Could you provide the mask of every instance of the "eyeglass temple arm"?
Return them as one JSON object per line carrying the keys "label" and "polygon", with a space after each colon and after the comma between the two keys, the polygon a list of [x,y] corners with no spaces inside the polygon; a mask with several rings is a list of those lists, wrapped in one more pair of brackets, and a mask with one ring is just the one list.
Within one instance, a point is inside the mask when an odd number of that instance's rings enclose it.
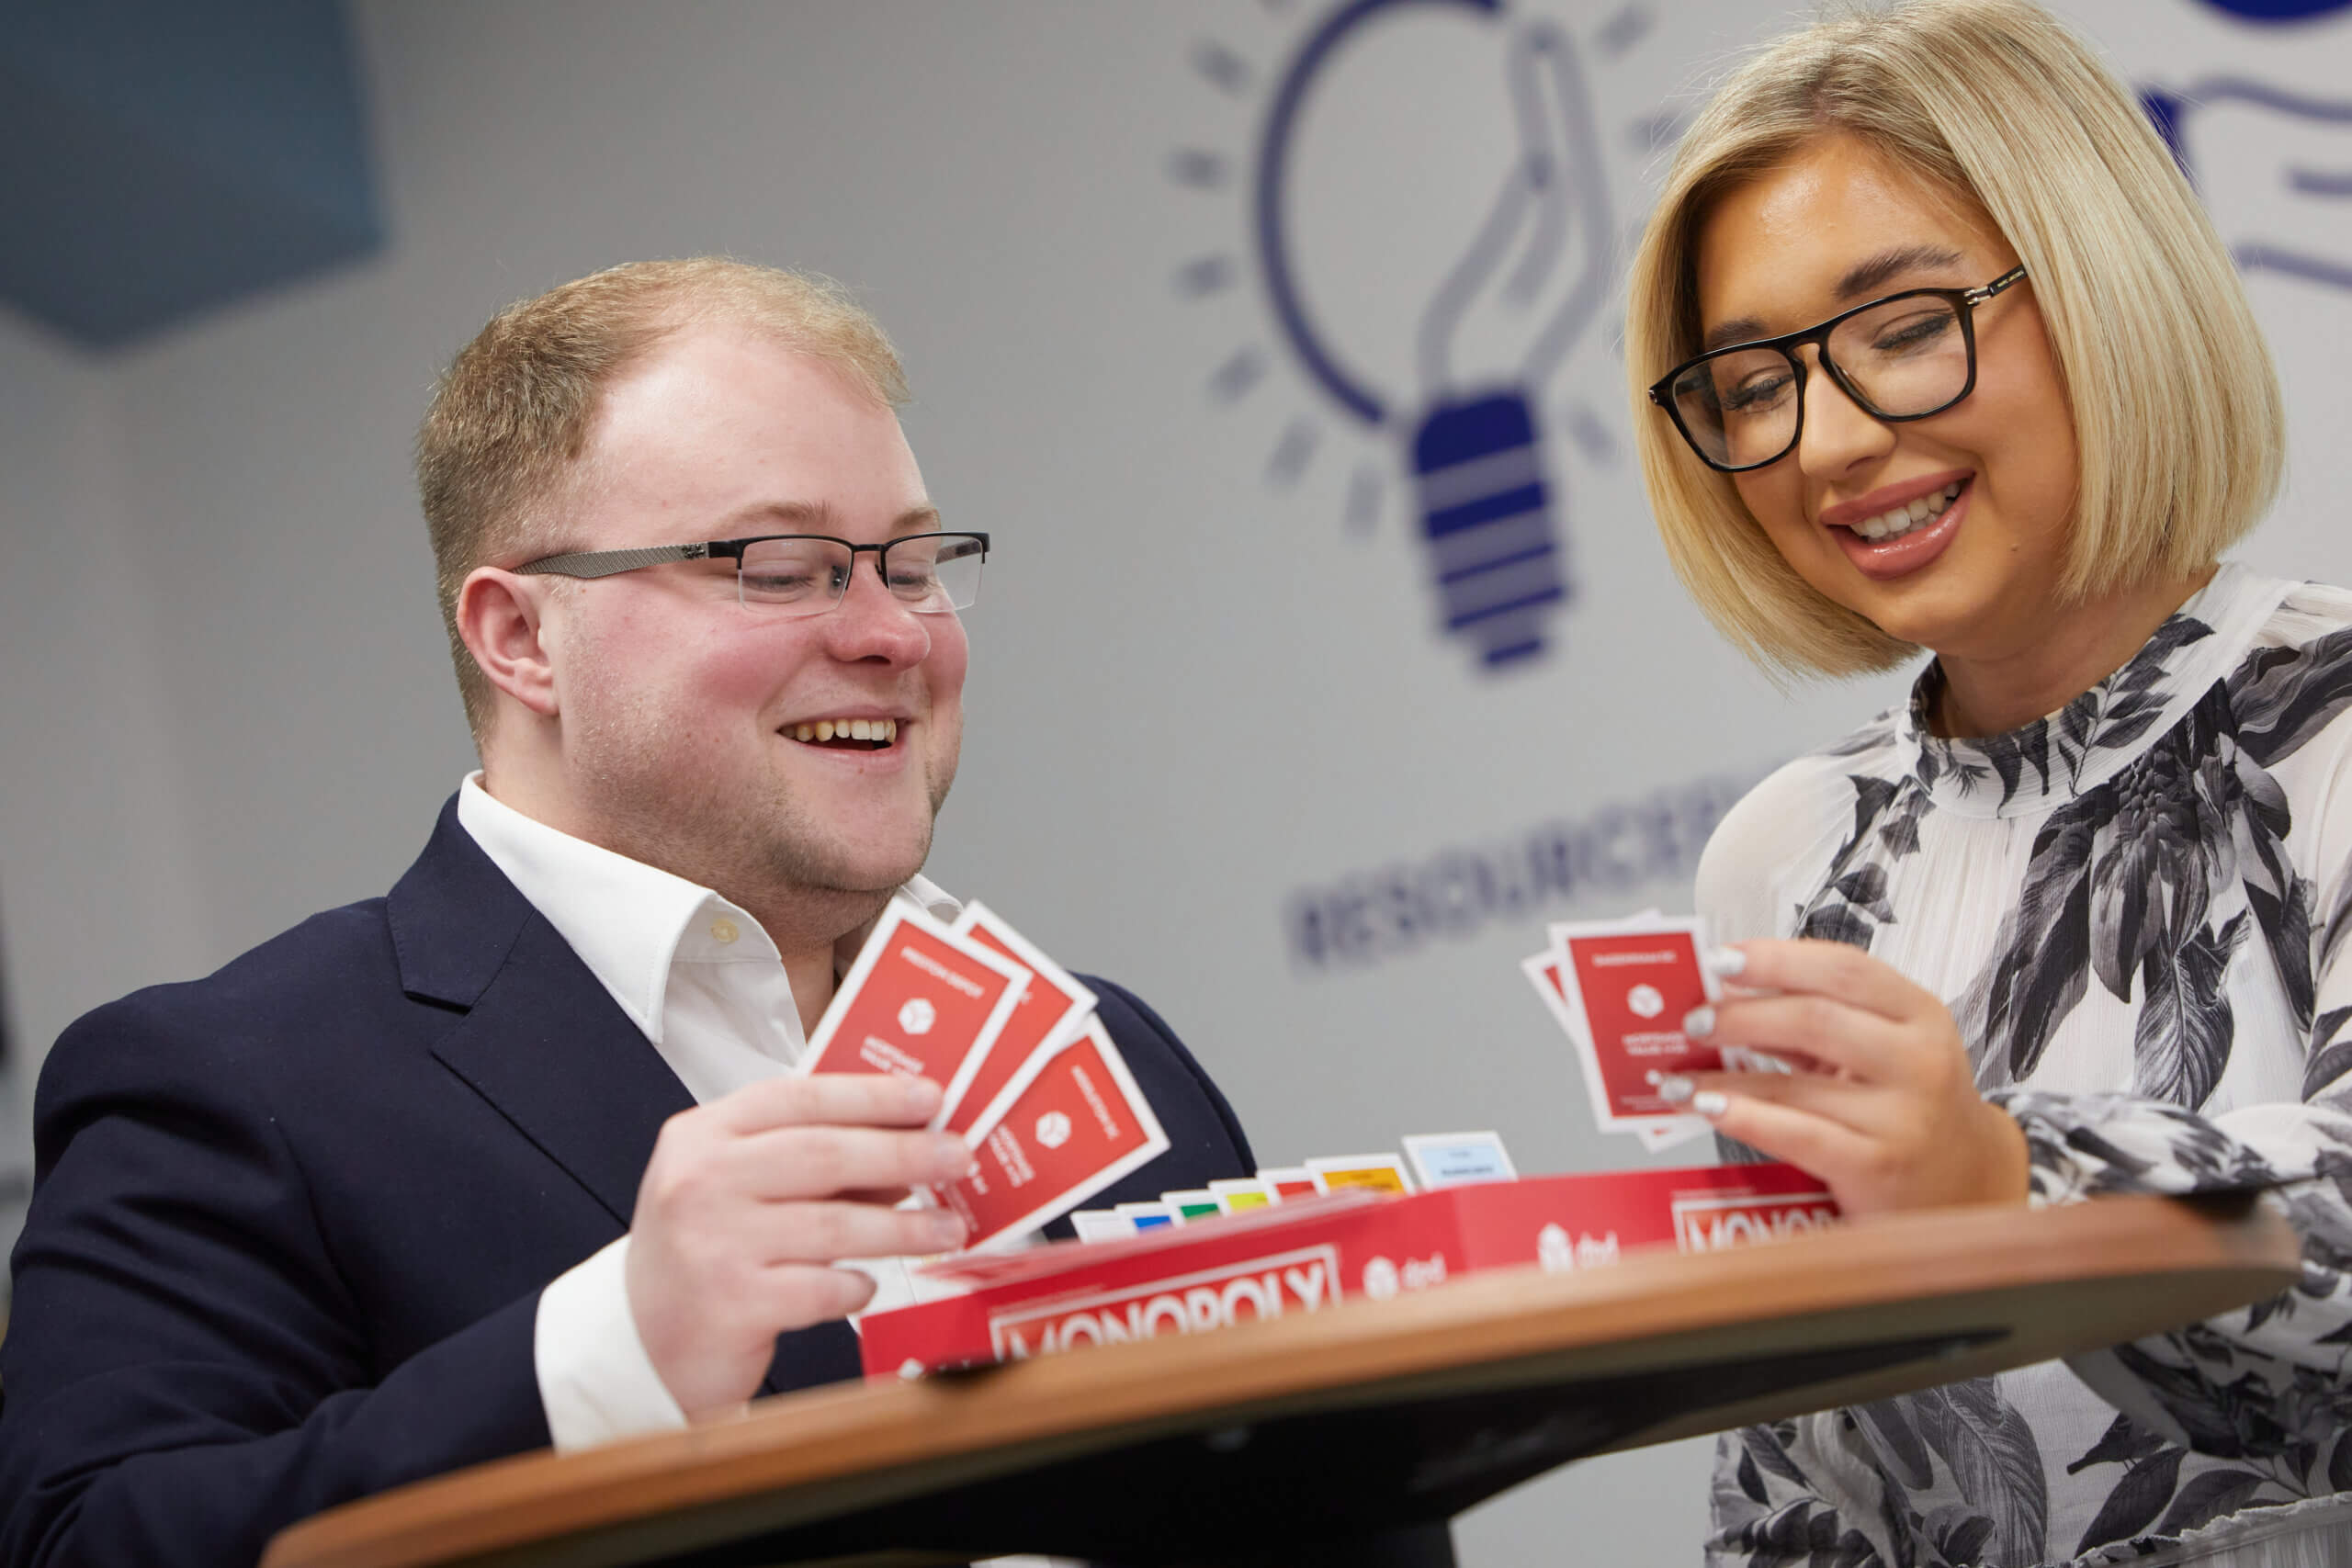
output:
{"label": "eyeglass temple arm", "polygon": [[710,545],[699,543],[619,550],[570,553],[539,559],[515,569],[522,574],[552,574],[588,580],[613,575],[656,564],[708,558],[712,553]]}
{"label": "eyeglass temple arm", "polygon": [[2027,276],[2027,268],[2021,265],[2007,274],[1976,288],[1967,290],[1963,296],[1972,306],[1981,304],[2008,288]]}

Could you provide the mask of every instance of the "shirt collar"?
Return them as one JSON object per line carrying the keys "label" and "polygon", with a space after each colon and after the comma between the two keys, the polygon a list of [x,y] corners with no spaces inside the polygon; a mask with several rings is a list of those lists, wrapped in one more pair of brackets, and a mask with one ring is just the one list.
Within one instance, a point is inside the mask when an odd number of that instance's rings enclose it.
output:
{"label": "shirt collar", "polygon": [[[458,807],[459,822],[496,866],[552,926],[652,1043],[662,1043],[665,1003],[672,972],[679,963],[781,963],[780,954],[757,919],[711,889],[548,827],[489,795],[476,771],[461,781]],[[946,922],[961,914],[960,903],[927,879],[916,874],[893,896]],[[871,919],[844,935],[835,945],[835,975],[845,972],[875,925]]]}

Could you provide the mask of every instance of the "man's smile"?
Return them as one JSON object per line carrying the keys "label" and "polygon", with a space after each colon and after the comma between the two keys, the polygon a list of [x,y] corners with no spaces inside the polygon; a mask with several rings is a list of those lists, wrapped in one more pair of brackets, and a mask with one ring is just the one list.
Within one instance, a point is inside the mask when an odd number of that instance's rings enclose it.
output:
{"label": "man's smile", "polygon": [[832,750],[873,751],[889,749],[897,743],[900,721],[894,717],[860,717],[840,716],[787,724],[778,731],[796,741]]}

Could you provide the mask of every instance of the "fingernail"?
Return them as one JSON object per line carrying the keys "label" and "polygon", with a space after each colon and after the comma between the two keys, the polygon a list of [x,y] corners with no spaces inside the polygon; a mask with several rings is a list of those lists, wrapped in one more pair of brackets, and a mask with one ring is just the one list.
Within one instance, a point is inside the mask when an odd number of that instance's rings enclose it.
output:
{"label": "fingernail", "polygon": [[1683,1020],[1682,1030],[1686,1036],[1694,1039],[1703,1039],[1713,1032],[1717,1021],[1713,1007],[1702,1005],[1689,1011]]}
{"label": "fingernail", "polygon": [[1669,1104],[1679,1104],[1692,1098],[1696,1087],[1690,1077],[1679,1075],[1662,1076],[1657,1079],[1657,1089],[1659,1099]]}
{"label": "fingernail", "polygon": [[953,1247],[961,1243],[966,1235],[964,1222],[954,1212],[941,1211],[933,1215],[931,1228],[939,1245],[943,1247]]}
{"label": "fingernail", "polygon": [[939,1104],[943,1092],[939,1085],[927,1078],[905,1079],[910,1103],[918,1112],[927,1114]]}
{"label": "fingernail", "polygon": [[1741,974],[1747,966],[1747,960],[1744,951],[1732,947],[1717,947],[1709,951],[1704,961],[1707,968],[1719,976],[1732,976]]}
{"label": "fingernail", "polygon": [[976,1168],[970,1150],[961,1136],[954,1134],[938,1134],[933,1144],[931,1163],[933,1168],[950,1174],[970,1174],[968,1168]]}
{"label": "fingernail", "polygon": [[1719,1118],[1726,1112],[1729,1107],[1729,1100],[1725,1094],[1713,1090],[1705,1090],[1698,1093],[1691,1099],[1691,1109],[1699,1114],[1711,1120]]}

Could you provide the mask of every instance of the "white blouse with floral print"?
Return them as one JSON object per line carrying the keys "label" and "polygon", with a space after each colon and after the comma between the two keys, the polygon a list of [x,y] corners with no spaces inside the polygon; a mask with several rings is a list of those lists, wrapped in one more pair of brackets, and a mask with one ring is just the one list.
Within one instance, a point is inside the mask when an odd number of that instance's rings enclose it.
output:
{"label": "white blouse with floral print", "polygon": [[2275,1568],[2352,1561],[2352,592],[2271,580],[2226,565],[2123,668],[2050,717],[1992,739],[1939,739],[1921,721],[1940,676],[1931,663],[1907,705],[1776,772],[1727,815],[1702,860],[1698,903],[1722,940],[1812,935],[1860,945],[1946,1000],[1972,1053],[1981,1089],[2025,1127],[2037,1204],[2113,1191],[2183,1192],[2276,1182],[2305,1243],[2302,1283],[2286,1295],[2160,1338],[1899,1399],[1726,1434],[1718,1446],[1709,1562],[1740,1567],[2191,1562]]}

